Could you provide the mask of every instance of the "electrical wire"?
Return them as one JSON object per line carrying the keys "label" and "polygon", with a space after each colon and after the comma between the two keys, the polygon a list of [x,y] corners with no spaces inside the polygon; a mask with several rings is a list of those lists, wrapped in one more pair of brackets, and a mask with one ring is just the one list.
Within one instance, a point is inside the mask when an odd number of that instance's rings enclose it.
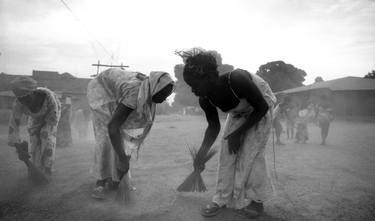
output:
{"label": "electrical wire", "polygon": [[[113,53],[112,53],[104,47],[104,45],[96,38],[94,36],[86,27],[81,20],[77,17],[73,11],[69,6],[64,0],[60,0],[60,1],[64,6],[72,15],[75,20],[79,23],[87,34],[100,46],[113,62],[114,60],[114,58]],[[90,44],[94,51],[98,58],[97,52],[95,46],[91,41]]]}

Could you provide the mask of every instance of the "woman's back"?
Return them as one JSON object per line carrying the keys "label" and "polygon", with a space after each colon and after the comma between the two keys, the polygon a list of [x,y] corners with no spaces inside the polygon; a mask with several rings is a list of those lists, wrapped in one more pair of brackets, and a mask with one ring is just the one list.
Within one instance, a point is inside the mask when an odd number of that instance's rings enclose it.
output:
{"label": "woman's back", "polygon": [[100,74],[97,78],[98,80],[107,91],[108,92],[110,96],[114,96],[118,101],[118,99],[131,91],[137,91],[135,90],[140,88],[138,87],[140,86],[143,79],[139,76],[143,74],[141,74],[136,72],[132,72],[126,71],[120,69],[110,68]]}
{"label": "woman's back", "polygon": [[90,107],[94,109],[97,109],[104,105],[111,103],[122,103],[127,106],[131,108],[135,109],[137,105],[137,99],[139,91],[141,84],[145,77],[143,74],[135,72],[123,71],[125,70],[111,68],[101,73],[94,79],[89,83],[87,96],[89,101]]}

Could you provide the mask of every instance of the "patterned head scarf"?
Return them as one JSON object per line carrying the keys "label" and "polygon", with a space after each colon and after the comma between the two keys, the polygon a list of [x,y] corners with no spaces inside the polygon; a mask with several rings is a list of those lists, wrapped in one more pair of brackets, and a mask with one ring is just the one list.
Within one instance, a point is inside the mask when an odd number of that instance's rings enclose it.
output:
{"label": "patterned head scarf", "polygon": [[143,81],[140,87],[138,97],[137,112],[145,114],[146,117],[148,122],[152,122],[154,118],[156,108],[156,104],[152,102],[152,97],[165,87],[170,84],[174,84],[174,82],[169,74],[165,72],[164,72],[155,71],[151,72],[149,77]]}
{"label": "patterned head scarf", "polygon": [[150,87],[152,96],[154,96],[156,94],[169,84],[174,83],[174,82],[169,74],[165,72],[159,72],[155,71],[150,73]]}
{"label": "patterned head scarf", "polygon": [[37,87],[37,82],[33,79],[31,77],[21,76],[22,77],[17,77],[17,78],[10,82],[11,88],[14,93],[16,97],[22,97],[27,95],[33,92]]}

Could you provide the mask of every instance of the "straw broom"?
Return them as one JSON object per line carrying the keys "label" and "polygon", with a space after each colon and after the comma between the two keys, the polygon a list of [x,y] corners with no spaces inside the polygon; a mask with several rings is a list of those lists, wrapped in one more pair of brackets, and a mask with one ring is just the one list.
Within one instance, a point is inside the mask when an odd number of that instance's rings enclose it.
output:
{"label": "straw broom", "polygon": [[[202,169],[198,168],[198,165],[203,165],[214,156],[214,155],[217,151],[213,149],[212,149],[207,152],[206,156],[202,159],[202,161],[196,163],[197,165],[194,165],[194,170],[183,182],[177,189],[177,191],[182,192],[205,192],[207,189],[204,183],[201,175]],[[194,163],[197,156],[198,151],[195,148],[189,147],[190,154]]]}
{"label": "straw broom", "polygon": [[127,204],[128,203],[132,202],[134,198],[133,187],[131,186],[129,177],[126,173],[126,175],[124,175],[120,182],[116,195],[116,201]]}
{"label": "straw broom", "polygon": [[28,168],[29,174],[32,181],[36,184],[45,184],[49,182],[49,180],[45,174],[32,163],[29,159],[30,157],[28,153],[28,142],[24,141],[23,142],[15,146],[19,155],[19,159],[25,163]]}
{"label": "straw broom", "polygon": [[[130,180],[130,170],[127,170],[129,171],[120,178],[120,181],[116,195],[116,201],[127,204],[128,203],[132,202],[134,198],[134,192],[133,194],[134,187],[131,185]],[[129,158],[128,160],[130,161],[130,156],[127,157]],[[118,171],[119,172],[121,173],[122,172]]]}

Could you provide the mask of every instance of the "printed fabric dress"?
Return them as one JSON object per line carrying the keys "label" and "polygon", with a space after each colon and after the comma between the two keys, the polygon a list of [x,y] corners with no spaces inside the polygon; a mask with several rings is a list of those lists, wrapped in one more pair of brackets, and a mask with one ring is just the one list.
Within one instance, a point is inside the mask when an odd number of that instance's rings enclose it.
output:
{"label": "printed fabric dress", "polygon": [[[93,119],[94,135],[97,143],[95,148],[94,157],[94,164],[92,170],[94,177],[98,180],[102,180],[110,178],[114,181],[119,181],[117,171],[119,160],[111,144],[108,131],[108,124],[118,104],[121,103],[130,108],[137,109],[138,96],[142,81],[147,77],[139,72],[132,72],[111,68],[101,73],[94,79],[89,82],[87,95]],[[123,146],[127,155],[131,154],[132,151],[138,148],[128,140],[138,134],[140,128],[145,138],[149,131],[153,121],[148,118],[144,115],[136,111],[132,111],[122,128]]]}
{"label": "printed fabric dress", "polygon": [[[240,209],[248,205],[252,200],[259,201],[264,201],[272,196],[273,190],[272,183],[268,175],[265,156],[266,145],[271,132],[272,122],[272,111],[277,99],[272,92],[268,84],[261,78],[255,75],[249,73],[254,83],[258,86],[270,108],[267,114],[262,118],[258,124],[247,131],[242,146],[237,154],[229,154],[227,140],[222,139],[219,159],[217,183],[216,188],[216,192],[212,201],[221,206],[225,205],[232,208]],[[243,124],[254,108],[244,99],[240,99],[240,103],[236,107],[229,111],[225,125],[223,138],[230,134]]]}
{"label": "printed fabric dress", "polygon": [[56,137],[57,127],[60,118],[61,106],[56,94],[47,88],[38,87],[35,91],[45,92],[46,96],[41,108],[38,112],[31,112],[27,107],[23,105],[16,99],[13,106],[12,113],[9,124],[9,134],[8,141],[10,145],[21,142],[20,133],[20,125],[23,114],[29,116],[28,125],[28,131],[30,139],[29,151],[32,163],[37,167],[45,171],[47,169],[50,171],[52,169],[55,158]]}

